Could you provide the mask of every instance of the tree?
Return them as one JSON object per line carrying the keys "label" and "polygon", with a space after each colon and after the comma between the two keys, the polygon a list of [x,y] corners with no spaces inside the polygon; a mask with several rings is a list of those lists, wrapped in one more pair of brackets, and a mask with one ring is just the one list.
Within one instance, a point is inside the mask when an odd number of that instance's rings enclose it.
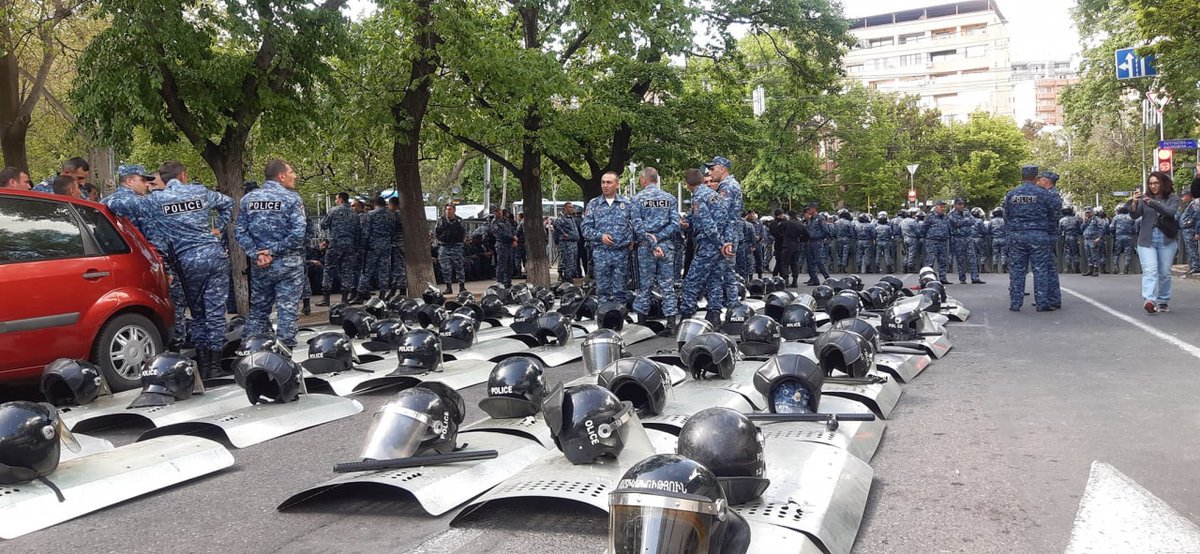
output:
{"label": "tree", "polygon": [[[345,22],[339,11],[347,0],[326,0],[317,6],[300,0],[264,0],[250,4],[185,0],[109,0],[102,2],[101,14],[112,19],[112,27],[99,35],[85,50],[71,99],[79,112],[79,123],[94,136],[127,151],[134,127],[147,127],[153,142],[171,143],[181,134],[213,171],[220,191],[239,201],[248,164],[248,141],[257,125],[266,139],[285,136],[309,115],[306,105],[318,87],[334,87],[327,60],[346,45]],[[239,312],[249,310],[245,277],[246,259],[229,231],[227,234]]]}
{"label": "tree", "polygon": [[945,160],[944,186],[941,191],[949,195],[964,197],[971,205],[984,207],[998,205],[1005,193],[1020,181],[1020,167],[1029,160],[1031,154],[1028,142],[1010,117],[990,115],[984,112],[973,113],[967,122],[955,123],[943,129],[936,140],[943,145]]}

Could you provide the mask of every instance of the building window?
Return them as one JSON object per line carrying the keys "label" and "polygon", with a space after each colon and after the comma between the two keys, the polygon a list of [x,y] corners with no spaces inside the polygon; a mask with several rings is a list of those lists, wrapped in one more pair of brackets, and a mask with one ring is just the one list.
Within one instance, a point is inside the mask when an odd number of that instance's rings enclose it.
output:
{"label": "building window", "polygon": [[977,46],[972,46],[965,48],[964,53],[965,58],[977,58],[986,56],[987,52],[987,45],[979,45]]}
{"label": "building window", "polygon": [[864,67],[861,63],[856,65],[852,65],[847,67],[848,74],[859,74],[864,71]]}
{"label": "building window", "polygon": [[952,27],[951,28],[947,28],[932,30],[930,34],[933,40],[943,40],[951,38],[956,35],[956,29]]}
{"label": "building window", "polygon": [[899,38],[899,44],[914,44],[918,43],[923,42],[926,37],[925,33],[916,33],[900,35]]}
{"label": "building window", "polygon": [[972,25],[965,25],[961,27],[961,34],[965,36],[971,36],[978,35],[982,34],[986,32],[986,24],[976,24]]}
{"label": "building window", "polygon": [[918,54],[903,55],[898,57],[899,62],[899,66],[903,67],[924,65],[924,56],[923,52]]}
{"label": "building window", "polygon": [[868,40],[868,48],[875,48],[879,47],[890,46],[894,44],[894,37],[889,36],[887,37],[876,38]]}

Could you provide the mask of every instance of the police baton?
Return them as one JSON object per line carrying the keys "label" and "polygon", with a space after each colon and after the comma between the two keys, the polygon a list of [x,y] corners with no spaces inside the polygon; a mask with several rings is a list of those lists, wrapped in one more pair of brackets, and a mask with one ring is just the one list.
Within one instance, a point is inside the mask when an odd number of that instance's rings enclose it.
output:
{"label": "police baton", "polygon": [[347,462],[335,464],[333,471],[339,473],[386,470],[410,468],[459,462],[493,459],[498,457],[498,450],[481,450],[479,451],[470,451],[454,452],[447,454],[435,454],[431,455],[379,460],[370,459],[354,462]]}
{"label": "police baton", "polygon": [[839,427],[839,421],[876,421],[876,416],[872,413],[788,413],[784,414],[778,413],[749,413],[744,415],[752,421],[766,423],[789,422],[816,422],[825,424],[827,430],[836,431]]}

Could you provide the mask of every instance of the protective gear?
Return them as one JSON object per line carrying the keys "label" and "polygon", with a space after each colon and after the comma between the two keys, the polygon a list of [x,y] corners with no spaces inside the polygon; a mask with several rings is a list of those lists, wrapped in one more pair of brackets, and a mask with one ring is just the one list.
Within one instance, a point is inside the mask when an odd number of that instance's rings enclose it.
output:
{"label": "protective gear", "polygon": [[857,218],[857,221],[861,223],[866,223],[870,222],[870,218],[868,214],[864,213],[860,213]]}
{"label": "protective gear", "polygon": [[764,295],[766,286],[763,279],[759,278],[753,278],[748,282],[747,288],[749,295],[759,297]]}
{"label": "protective gear", "polygon": [[947,298],[945,286],[939,282],[931,282],[924,285],[922,288],[931,289],[937,292],[941,303],[945,303]]}
{"label": "protective gear", "polygon": [[864,287],[864,283],[862,279],[857,275],[851,274],[843,278],[843,280],[848,286],[850,288],[856,291],[861,291]]}
{"label": "protective gear", "polygon": [[842,319],[853,318],[857,317],[860,307],[860,300],[855,296],[843,295],[839,294],[828,301],[825,307],[825,311],[829,316],[831,321],[835,322]]}
{"label": "protective gear", "polygon": [[338,326],[342,325],[344,311],[351,306],[345,303],[338,303],[330,307],[329,312],[329,323],[332,325]]}
{"label": "protective gear", "polygon": [[1116,208],[1116,213],[1119,214],[1127,214],[1130,212],[1129,211],[1128,207],[1124,204],[1119,204]]}
{"label": "protective gear", "polygon": [[609,553],[678,553],[743,554],[749,549],[750,529],[745,519],[731,508],[720,483],[714,474],[701,463],[680,455],[660,454],[642,460],[628,470],[610,495]]}
{"label": "protective gear", "polygon": [[539,288],[534,296],[534,298],[542,303],[545,310],[548,312],[553,309],[555,301],[555,296],[549,289],[543,288]]}
{"label": "protective gear", "polygon": [[834,297],[836,293],[833,288],[827,285],[821,285],[814,288],[812,292],[812,296],[815,301],[817,309],[824,310],[827,306],[828,302]]}
{"label": "protective gear", "polygon": [[111,394],[100,367],[85,360],[78,360],[66,358],[59,358],[45,367],[41,376],[40,389],[46,400],[55,406],[82,406],[91,403],[101,394]]}
{"label": "protective gear", "polygon": [[588,464],[603,456],[617,457],[623,449],[630,429],[628,424],[635,417],[632,403],[620,401],[616,395],[599,385],[579,385],[564,389],[561,383],[554,386],[543,401],[543,413],[556,445],[573,465]]}
{"label": "protective gear", "polygon": [[863,337],[873,354],[880,352],[880,342],[879,333],[876,328],[866,321],[858,318],[840,320],[834,323],[830,329],[834,329],[853,332],[858,334]]}
{"label": "protective gear", "polygon": [[657,362],[644,357],[632,357],[615,360],[598,373],[597,383],[615,394],[619,400],[631,403],[640,417],[660,414],[667,400],[668,391],[671,387],[671,379],[666,368]]}
{"label": "protective gear", "polygon": [[364,339],[370,337],[376,330],[378,323],[376,317],[359,308],[347,308],[343,315],[342,327],[346,334],[353,338]]}
{"label": "protective gear", "polygon": [[785,307],[793,302],[794,297],[789,291],[777,291],[767,295],[764,301],[764,312],[767,316],[779,321]]}
{"label": "protective gear", "polygon": [[422,299],[425,304],[443,305],[445,301],[445,297],[443,292],[433,284],[428,284],[422,295]]}
{"label": "protective gear", "polygon": [[532,300],[523,304],[516,309],[513,317],[513,321],[510,325],[514,332],[525,335],[534,335],[536,331],[537,319],[542,316],[545,312],[543,307],[539,301]]}
{"label": "protective gear", "polygon": [[261,351],[247,354],[239,359],[234,365],[234,375],[236,383],[244,389],[251,404],[263,403],[287,403],[298,399],[302,376],[301,367],[289,357],[270,351]]}
{"label": "protective gear", "polygon": [[696,336],[687,342],[680,350],[680,356],[691,372],[693,378],[697,380],[708,378],[712,373],[716,378],[728,379],[733,372],[737,358],[737,348],[733,340],[724,334],[716,333],[704,333]]}
{"label": "protective gear", "polygon": [[504,306],[500,297],[492,294],[485,294],[480,301],[480,305],[486,318],[494,318],[509,317],[510,315]]}
{"label": "protective gear", "polygon": [[490,372],[487,388],[488,396],[478,402],[479,407],[491,417],[500,419],[507,418],[520,418],[535,415],[539,411],[546,392],[543,364],[536,358],[527,356],[516,356],[499,361]]}
{"label": "protective gear", "polygon": [[307,340],[309,358],[300,364],[312,374],[332,373],[352,370],[355,360],[350,337],[344,333],[333,331],[327,331]]}
{"label": "protective gear", "polygon": [[806,339],[817,336],[817,326],[814,312],[806,306],[799,304],[791,304],[785,308],[781,321],[781,335],[784,340],[792,341]]}
{"label": "protective gear", "polygon": [[700,318],[689,318],[680,322],[676,337],[677,350],[681,350],[685,344],[693,338],[703,333],[711,333],[716,331],[716,326],[710,321]]}
{"label": "protective gear", "polygon": [[773,357],[756,371],[753,380],[755,388],[768,402],[768,408],[771,413],[815,413],[819,411],[820,400],[825,374],[824,370],[815,362],[801,354],[780,354]]}
{"label": "protective gear", "polygon": [[514,305],[522,305],[533,298],[532,293],[524,284],[510,286],[501,297],[505,302],[505,304]]}
{"label": "protective gear", "polygon": [[834,293],[838,293],[844,290],[851,289],[850,284],[846,280],[837,278],[829,278],[824,281],[823,285],[832,289]]}
{"label": "protective gear", "polygon": [[572,337],[571,319],[567,316],[557,312],[550,312],[537,318],[533,335],[538,339],[539,343],[544,346],[548,345],[563,346],[569,343]]}
{"label": "protective gear", "polygon": [[401,391],[376,411],[361,458],[365,460],[379,460],[405,458],[429,453],[448,454],[455,450],[458,427],[462,422],[465,415],[465,407],[461,396],[451,388],[433,383],[423,383]]}
{"label": "protective gear", "polygon": [[128,405],[128,409],[166,405],[189,398],[195,393],[204,393],[203,385],[199,385],[199,375],[196,362],[177,353],[163,352],[147,361],[141,372],[142,393]]}
{"label": "protective gear", "polygon": [[443,349],[447,351],[459,350],[469,348],[474,345],[476,336],[476,329],[474,320],[467,316],[456,314],[447,318],[440,324],[438,332]]}
{"label": "protective gear", "polygon": [[373,297],[364,302],[362,309],[377,319],[387,318],[389,309],[386,303],[381,299],[377,297]]}
{"label": "protective gear", "polygon": [[740,504],[760,497],[770,483],[765,477],[764,440],[762,433],[746,416],[735,410],[725,407],[714,407],[702,410],[691,416],[680,431],[676,449],[678,454],[701,464],[716,476],[730,504]]}
{"label": "protective gear", "polygon": [[12,401],[0,404],[0,485],[18,485],[49,475],[57,469],[63,444],[76,453],[81,447],[62,421],[58,410],[48,404],[25,401]]}
{"label": "protective gear", "polygon": [[460,305],[464,305],[475,301],[474,295],[469,291],[463,290],[456,296],[455,301],[459,303]]}
{"label": "protective gear", "polygon": [[609,329],[598,329],[588,335],[582,342],[581,349],[584,365],[589,375],[596,375],[604,368],[615,361],[625,357],[624,343],[620,334],[616,331]]}
{"label": "protective gear", "polygon": [[436,329],[440,328],[441,323],[447,319],[448,314],[443,306],[436,304],[424,304],[417,310],[416,317],[416,322],[420,327],[428,329]]}
{"label": "protective gear", "polygon": [[873,286],[859,294],[868,310],[881,310],[890,305],[893,299],[893,294],[890,286],[885,283],[885,287]]}
{"label": "protective gear", "polygon": [[984,210],[980,207],[973,207],[970,212],[972,216],[978,219],[982,219],[984,216]]}
{"label": "protective gear", "polygon": [[1063,216],[1075,216],[1075,210],[1073,206],[1066,206],[1060,209]]}
{"label": "protective gear", "polygon": [[879,279],[879,283],[884,283],[890,286],[894,296],[901,294],[901,291],[905,290],[903,281],[896,277],[891,275],[887,275]]}
{"label": "protective gear", "polygon": [[774,319],[759,313],[748,318],[742,328],[738,346],[742,353],[748,356],[769,356],[778,352],[782,336],[780,324]]}
{"label": "protective gear", "polygon": [[402,319],[407,324],[411,326],[418,324],[417,313],[422,305],[415,300],[411,299],[405,299],[393,306],[392,311]]}
{"label": "protective gear", "polygon": [[397,368],[391,375],[397,376],[422,374],[440,369],[442,362],[442,345],[436,333],[426,329],[412,329],[404,334],[401,340],[401,344],[396,347],[399,360]]}
{"label": "protective gear", "polygon": [[806,293],[796,294],[792,303],[802,305],[815,312],[818,308],[815,298],[810,294]]}
{"label": "protective gear", "polygon": [[879,211],[877,215],[877,218],[886,220],[889,214],[885,211]]}
{"label": "protective gear", "polygon": [[477,304],[473,302],[459,307],[449,314],[448,318],[457,315],[465,317],[470,320],[474,328],[478,331],[483,317],[482,309]]}
{"label": "protective gear", "polygon": [[725,314],[725,320],[721,327],[721,331],[726,334],[737,335],[741,333],[747,319],[755,315],[755,309],[745,302],[740,302],[727,310]]}
{"label": "protective gear", "polygon": [[766,292],[776,292],[785,290],[787,286],[786,280],[780,276],[773,276],[770,280],[770,285],[766,288]]}
{"label": "protective gear", "polygon": [[866,376],[869,370],[874,367],[874,358],[871,348],[863,337],[857,333],[841,330],[830,330],[820,335],[814,344],[814,352],[822,369],[828,377],[835,369],[855,378],[860,378]]}
{"label": "protective gear", "polygon": [[559,307],[557,311],[562,314],[574,317],[580,317],[579,310],[583,303],[586,297],[578,288],[567,289],[561,297]]}
{"label": "protective gear", "polygon": [[600,327],[620,331],[623,327],[628,311],[626,306],[619,302],[603,302],[597,308],[596,315],[596,319]]}
{"label": "protective gear", "polygon": [[581,320],[588,318],[596,319],[599,306],[599,302],[598,297],[593,294],[587,295],[579,306],[577,312],[577,318]]}
{"label": "protective gear", "polygon": [[897,303],[885,310],[878,331],[882,339],[889,341],[907,341],[919,338],[921,329],[923,314],[921,307],[924,302],[907,301],[902,303]]}

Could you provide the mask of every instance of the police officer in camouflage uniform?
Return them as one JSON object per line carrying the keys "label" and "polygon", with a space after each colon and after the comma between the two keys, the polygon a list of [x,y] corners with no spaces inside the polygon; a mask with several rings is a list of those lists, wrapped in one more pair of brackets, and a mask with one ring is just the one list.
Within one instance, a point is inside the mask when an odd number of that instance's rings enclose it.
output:
{"label": "police officer in camouflage uniform", "polygon": [[893,263],[894,239],[893,228],[886,212],[882,211],[878,213],[874,229],[875,233],[875,246],[877,255],[876,260],[876,267],[880,273],[889,273],[893,272]]}
{"label": "police officer in camouflage uniform", "polygon": [[583,222],[583,236],[593,247],[594,269],[597,297],[600,302],[625,302],[627,297],[626,287],[629,277],[629,246],[634,240],[634,233],[631,204],[628,199],[618,194],[619,178],[615,172],[606,172],[601,179],[602,195],[591,199],[586,206]]}
{"label": "police officer in camouflage uniform", "polygon": [[974,248],[976,252],[977,266],[980,271],[986,271],[985,264],[988,259],[987,252],[987,245],[989,241],[989,233],[984,212],[982,208],[977,206],[972,208],[971,214],[975,221],[973,233]]}
{"label": "police officer in camouflage uniform", "polygon": [[966,274],[970,274],[972,284],[984,284],[979,278],[978,265],[973,237],[975,230],[975,220],[965,209],[965,201],[961,198],[954,198],[954,210],[948,215],[951,227],[951,244],[958,272],[960,284],[966,284]]}
{"label": "police officer in camouflage uniform", "polygon": [[992,212],[988,227],[988,233],[991,239],[992,253],[992,265],[995,272],[1004,272],[1008,263],[1007,252],[1006,221],[1004,217],[1004,212],[1002,207],[997,207]]}
{"label": "police officer in camouflage uniform", "polygon": [[1135,222],[1129,214],[1128,206],[1124,204],[1119,204],[1116,210],[1116,214],[1110,224],[1110,230],[1114,237],[1113,257],[1114,261],[1114,271],[1128,274],[1133,254],[1133,245],[1135,230]]}
{"label": "police officer in camouflage uniform", "polygon": [[[160,176],[166,183],[166,190],[141,197],[145,207],[147,225],[156,244],[164,244],[164,252],[182,283],[194,324],[192,340],[197,350],[202,376],[212,376],[220,372],[221,351],[225,343],[225,314],[230,285],[230,259],[221,241],[222,229],[231,221],[233,204],[230,197],[197,184],[183,184],[189,179],[185,167],[179,161],[168,161],[158,169]],[[210,221],[212,211],[218,212],[215,221]]]}
{"label": "police officer in camouflage uniform", "polygon": [[405,295],[407,290],[405,251],[405,237],[403,227],[403,220],[400,210],[399,197],[393,197],[388,199],[388,207],[393,219],[393,231],[391,237],[391,272],[390,285],[391,289],[384,294],[384,299]]}
{"label": "police officer in camouflage uniform", "polygon": [[685,174],[685,183],[692,194],[689,211],[683,223],[695,238],[695,254],[685,276],[680,313],[682,318],[690,318],[696,313],[699,297],[703,294],[708,298],[706,318],[719,325],[725,292],[722,274],[717,270],[724,262],[721,250],[727,239],[720,234],[717,219],[722,216],[721,200],[714,190],[702,184],[703,176],[698,169],[689,169]]}
{"label": "police officer in camouflage uniform", "polygon": [[317,306],[328,306],[330,302],[330,295],[333,289],[335,276],[339,277],[343,302],[349,302],[353,299],[356,282],[356,265],[353,260],[358,251],[361,233],[358,215],[349,205],[349,193],[341,192],[335,197],[335,205],[325,216],[319,226],[328,233],[329,245],[324,256],[322,284],[323,297]]}
{"label": "police officer in camouflage uniform", "polygon": [[753,224],[747,219],[742,219],[736,228],[739,235],[739,240],[736,258],[736,274],[744,281],[748,281],[751,277],[753,273],[753,264],[754,258],[753,253],[756,240]]}
{"label": "police officer in camouflage uniform", "polygon": [[818,277],[829,278],[826,262],[829,256],[828,240],[834,237],[834,230],[818,212],[819,206],[816,202],[811,202],[806,205],[803,217],[809,236],[809,240],[805,254],[805,261],[809,278],[805,285],[814,286],[819,284]]}
{"label": "police officer in camouflage uniform", "polygon": [[1086,276],[1099,276],[1100,268],[1103,263],[1103,238],[1107,231],[1107,223],[1093,208],[1089,207],[1085,211],[1085,216],[1082,225],[1082,236],[1084,243],[1086,257],[1088,264],[1088,271],[1082,275]]}
{"label": "police officer in camouflage uniform", "polygon": [[936,269],[941,284],[951,284],[947,279],[947,274],[949,266],[949,243],[951,228],[950,221],[945,212],[946,201],[937,199],[934,203],[934,209],[926,217],[923,223],[921,235],[926,255],[925,265]]}
{"label": "police officer in camouflage uniform", "polygon": [[663,297],[663,312],[667,319],[667,329],[673,329],[678,315],[678,301],[674,288],[674,255],[680,231],[676,198],[659,186],[659,174],[655,168],[647,167],[640,172],[639,178],[642,189],[632,200],[632,220],[637,246],[639,289],[632,308],[643,322],[650,313],[651,292],[656,285]]}
{"label": "police officer in camouflage uniform", "polygon": [[835,225],[835,230],[837,254],[837,270],[844,273],[849,272],[850,267],[850,262],[851,246],[856,236],[856,227],[854,223],[853,218],[848,209],[843,208],[838,211],[837,218]]}
{"label": "police officer in camouflage uniform", "polygon": [[465,275],[463,255],[464,241],[466,234],[463,220],[456,215],[456,208],[452,203],[445,206],[445,214],[437,223],[435,229],[435,238],[439,241],[438,259],[446,285],[446,294],[453,294],[452,284],[456,282],[460,285],[460,292],[465,291]]}
{"label": "police officer in camouflage uniform", "polygon": [[766,228],[760,221],[755,210],[750,210],[748,218],[754,228],[753,271],[760,279],[763,276],[765,265],[770,258],[769,251],[770,240]]}
{"label": "police officer in camouflage uniform", "polygon": [[722,252],[725,257],[724,275],[725,299],[724,307],[731,308],[739,302],[738,293],[738,281],[735,269],[735,257],[741,236],[738,232],[744,208],[742,189],[739,182],[732,174],[732,162],[726,158],[717,155],[705,166],[716,185],[716,191],[723,204],[725,214],[718,222],[722,236],[731,241],[722,247]]}
{"label": "police officer in camouflage uniform", "polygon": [[250,311],[243,333],[247,336],[269,331],[271,327],[269,318],[273,308],[278,314],[278,339],[288,347],[295,347],[298,322],[298,304],[303,287],[304,271],[304,243],[306,220],[303,202],[295,190],[295,172],[285,161],[276,159],[267,163],[265,170],[265,183],[242,198],[239,215],[235,228],[235,238],[245,251],[254,261],[251,271]]}
{"label": "police officer in camouflage uniform", "polygon": [[575,212],[574,205],[568,201],[563,208],[564,212],[562,216],[555,219],[552,224],[553,239],[559,256],[559,281],[571,281],[577,277],[578,263],[578,251],[579,229],[575,221]]}
{"label": "police officer in camouflage uniform", "polygon": [[875,225],[867,213],[861,213],[858,217],[858,221],[855,227],[857,264],[859,273],[873,273],[873,264],[875,260]]}
{"label": "police officer in camouflage uniform", "polygon": [[496,257],[495,264],[495,276],[498,283],[505,286],[511,286],[514,261],[514,251],[517,243],[515,224],[510,220],[508,210],[502,209],[497,209],[494,218],[489,226],[489,231],[495,240]]}
{"label": "police officer in camouflage uniform", "polygon": [[[1196,176],[1190,188],[1181,191],[1180,208],[1177,218],[1181,231],[1179,238],[1183,243],[1188,267],[1187,275],[1200,270],[1200,249],[1193,233],[1188,231],[1196,226],[1196,221],[1200,213],[1200,205],[1193,193],[1193,189],[1200,187],[1200,176]],[[1128,263],[1124,272],[1128,273]]]}
{"label": "police officer in camouflage uniform", "polygon": [[910,217],[904,219],[901,225],[901,233],[905,248],[904,272],[912,272],[916,271],[918,257],[921,253],[922,245],[921,235],[923,223],[917,219],[917,213],[920,209],[914,208],[910,212]]}
{"label": "police officer in camouflage uniform", "polygon": [[1062,209],[1062,215],[1058,223],[1059,234],[1063,239],[1063,254],[1065,265],[1065,271],[1072,272],[1080,272],[1080,237],[1082,233],[1082,223],[1072,206],[1067,206]]}
{"label": "police officer in camouflage uniform", "polygon": [[1022,171],[1022,184],[1007,193],[1003,202],[1006,224],[1010,269],[1010,310],[1019,311],[1023,303],[1026,276],[1031,260],[1034,274],[1034,299],[1038,312],[1053,311],[1049,289],[1051,285],[1049,270],[1053,263],[1053,237],[1051,233],[1061,208],[1061,201],[1057,194],[1033,183],[1038,174],[1037,166],[1023,166]]}
{"label": "police officer in camouflage uniform", "polygon": [[[1048,264],[1044,271],[1048,272],[1050,284],[1046,290],[1048,302],[1051,308],[1056,310],[1062,308],[1061,287],[1053,250],[1053,238],[1057,230],[1057,223],[1051,218],[1047,223],[1047,232],[1051,238],[1051,250],[1049,256],[1039,258],[1040,262]],[[1062,198],[1055,186],[1060,176],[1056,173],[1047,171],[1041,173],[1036,184],[1040,187],[1048,191],[1053,195],[1051,199],[1052,204],[1056,206],[1062,206]],[[1035,273],[1038,268],[1034,268]]]}
{"label": "police officer in camouflage uniform", "polygon": [[386,201],[381,197],[374,199],[374,208],[368,213],[362,229],[366,250],[366,256],[359,282],[357,297],[359,302],[365,301],[370,297],[372,277],[381,289],[387,289],[391,279],[391,244],[395,221],[386,207]]}

